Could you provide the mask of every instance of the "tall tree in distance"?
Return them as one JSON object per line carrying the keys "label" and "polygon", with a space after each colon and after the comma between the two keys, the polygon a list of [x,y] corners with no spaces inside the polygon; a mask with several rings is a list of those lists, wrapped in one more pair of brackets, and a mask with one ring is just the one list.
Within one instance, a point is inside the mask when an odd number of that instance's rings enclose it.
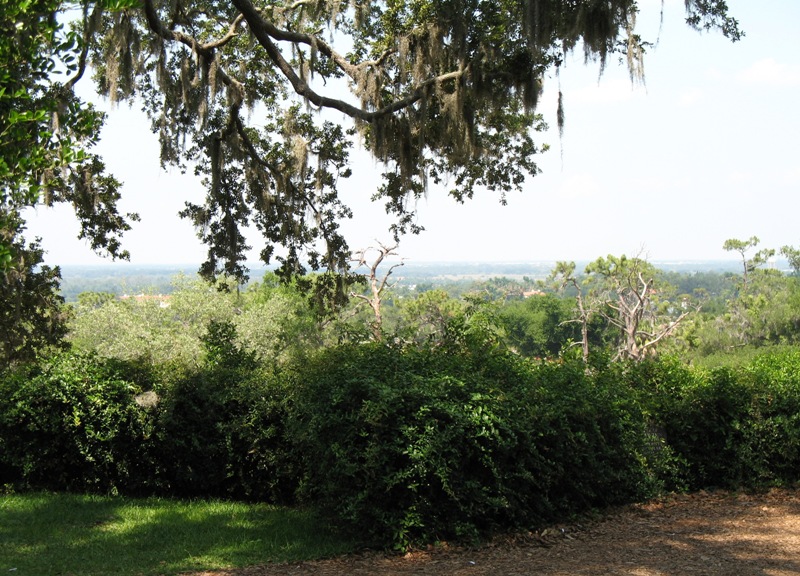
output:
{"label": "tall tree in distance", "polygon": [[585,267],[591,287],[591,298],[602,305],[597,307],[612,326],[619,330],[620,338],[614,360],[621,359],[639,361],[654,354],[657,346],[665,339],[673,334],[680,324],[696,309],[687,302],[676,303],[669,301],[666,284],[658,282],[657,271],[653,265],[639,257],[629,258],[624,255],[617,257],[610,255],[606,258],[599,258]]}
{"label": "tall tree in distance", "polygon": [[800,249],[794,247],[789,245],[786,245],[780,248],[780,254],[787,258],[789,264],[792,268],[795,276],[800,276]]}
{"label": "tall tree in distance", "polygon": [[588,364],[590,351],[589,346],[589,324],[592,318],[597,312],[594,302],[584,296],[583,287],[575,274],[576,264],[574,262],[558,261],[550,275],[549,280],[555,282],[559,291],[563,291],[568,286],[572,287],[576,292],[576,296],[577,318],[571,321],[579,323],[581,332],[581,340],[579,343],[582,349],[582,356],[584,363]]}
{"label": "tall tree in distance", "polygon": [[[378,241],[378,246],[362,249],[354,254],[352,260],[359,268],[366,265],[369,269],[369,273],[365,277],[370,289],[370,295],[352,292],[350,296],[363,301],[369,305],[373,313],[373,318],[371,325],[373,339],[377,342],[383,340],[383,327],[382,304],[385,291],[394,284],[389,284],[389,280],[394,270],[403,265],[403,261],[391,265],[381,276],[377,270],[388,256],[397,256],[398,243],[388,247]],[[370,265],[367,260],[367,255],[372,252],[377,252]]]}
{"label": "tall tree in distance", "polygon": [[756,252],[752,257],[748,258],[747,253],[758,246],[760,240],[757,236],[753,236],[747,240],[731,239],[726,240],[723,245],[723,250],[737,252],[741,255],[743,271],[742,282],[742,293],[746,293],[748,289],[749,274],[765,264],[775,253],[775,249],[763,249]]}

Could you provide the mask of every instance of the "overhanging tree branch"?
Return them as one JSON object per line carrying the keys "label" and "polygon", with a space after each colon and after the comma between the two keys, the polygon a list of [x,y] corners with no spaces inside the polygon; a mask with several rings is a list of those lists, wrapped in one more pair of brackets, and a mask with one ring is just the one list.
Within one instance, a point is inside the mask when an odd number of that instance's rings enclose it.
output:
{"label": "overhanging tree branch", "polygon": [[[209,205],[195,212],[201,219],[215,207],[241,203],[236,213],[242,225],[255,221],[270,245],[261,255],[269,259],[276,244],[295,254],[302,249],[314,270],[320,254],[308,248],[322,236],[333,239],[328,261],[348,262],[349,250],[338,232],[338,219],[349,213],[337,196],[337,174],[345,178],[349,140],[358,131],[364,146],[382,166],[385,180],[377,194],[397,220],[390,228],[398,234],[422,229],[410,224],[414,211],[405,200],[423,195],[429,182],[454,182],[448,193],[458,200],[471,198],[479,187],[498,192],[500,199],[539,172],[533,157],[546,147],[534,144],[533,133],[546,129],[542,116],[534,114],[546,72],[567,52],[582,44],[587,56],[604,60],[608,53],[629,51],[629,67],[639,69],[642,41],[634,32],[637,7],[635,0],[526,1],[498,4],[460,0],[421,0],[417,2],[319,2],[310,0],[264,3],[253,0],[204,0],[165,2],[153,0],[117,0],[118,12],[106,10],[96,26],[88,8],[109,5],[92,0],[80,0],[84,8],[83,33],[102,90],[113,97],[141,98],[160,138],[162,164],[187,169],[193,164],[210,185]],[[708,24],[730,23],[717,0],[689,0],[686,8],[705,17]],[[294,109],[299,99],[309,108],[335,110],[343,115],[336,123],[304,115]],[[343,54],[321,32],[327,28],[336,39],[345,34],[349,53]],[[315,170],[317,185],[309,179],[308,157],[326,164]],[[238,141],[230,134],[224,143],[217,137],[233,122]],[[340,93],[339,78],[347,82],[348,96]],[[252,116],[239,116],[239,105],[246,105]],[[277,186],[274,196],[258,188]],[[228,184],[224,190],[218,186],[223,173]],[[335,139],[320,133],[337,129]],[[216,90],[220,81],[228,93]],[[225,149],[224,166],[218,162]]]}
{"label": "overhanging tree branch", "polygon": [[[311,88],[307,82],[300,77],[279,50],[273,40],[307,44],[333,60],[351,79],[355,80],[361,67],[350,64],[346,59],[337,53],[326,43],[315,36],[299,33],[281,30],[265,19],[260,14],[248,0],[232,0],[233,4],[242,12],[252,32],[272,60],[291,84],[295,92],[317,107],[335,109],[355,119],[368,122],[387,116],[412,105],[424,97],[428,88],[458,79],[465,75],[466,69],[461,69],[436,76],[425,81],[412,88],[407,96],[379,108],[375,102],[376,110],[369,111],[352,105],[340,99],[323,96]],[[393,52],[386,51],[378,60],[363,63],[370,66],[377,66]]]}

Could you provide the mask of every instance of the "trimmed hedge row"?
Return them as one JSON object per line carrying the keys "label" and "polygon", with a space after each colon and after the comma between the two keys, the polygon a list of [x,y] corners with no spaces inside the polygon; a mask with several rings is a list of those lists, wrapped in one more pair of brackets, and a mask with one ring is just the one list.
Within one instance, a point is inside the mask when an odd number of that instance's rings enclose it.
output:
{"label": "trimmed hedge row", "polygon": [[744,368],[700,371],[670,360],[595,368],[589,375],[581,362],[532,363],[502,352],[472,348],[440,350],[370,344],[329,349],[300,367],[279,372],[260,367],[239,350],[227,350],[200,370],[163,376],[134,365],[77,354],[65,354],[0,377],[0,483],[20,487],[197,497],[212,496],[313,505],[341,528],[355,531],[372,544],[404,546],[411,542],[478,537],[494,531],[531,527],[588,509],[645,498],[664,490],[774,485],[796,482],[800,473],[800,351],[761,357]]}

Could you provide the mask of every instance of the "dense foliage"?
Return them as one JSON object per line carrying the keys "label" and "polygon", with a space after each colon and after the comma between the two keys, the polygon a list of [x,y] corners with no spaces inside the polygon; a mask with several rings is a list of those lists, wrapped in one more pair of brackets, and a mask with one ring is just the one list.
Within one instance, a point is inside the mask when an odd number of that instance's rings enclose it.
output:
{"label": "dense foliage", "polygon": [[[352,214],[339,195],[339,181],[350,176],[350,153],[356,131],[365,148],[380,162],[385,180],[375,195],[395,217],[394,234],[419,230],[413,207],[430,183],[449,183],[451,195],[461,202],[483,188],[501,193],[520,189],[526,177],[538,173],[534,158],[544,147],[532,138],[545,124],[535,113],[545,73],[560,66],[566,52],[579,47],[603,64],[611,54],[624,55],[633,76],[641,76],[646,42],[635,33],[637,3],[633,0],[615,0],[607,3],[528,0],[498,3],[477,0],[390,2],[202,2],[192,9],[180,4],[162,5],[151,0],[123,3],[128,9],[110,14],[101,4],[85,0],[81,28],[88,38],[100,90],[113,100],[141,97],[161,142],[162,164],[194,167],[205,179],[208,193],[204,204],[190,204],[182,214],[193,221],[210,250],[201,271],[208,276],[221,272],[240,277],[244,274],[244,225],[255,223],[269,244],[262,254],[265,263],[277,256],[284,274],[295,274],[303,264],[345,271],[350,254],[338,224]],[[736,41],[741,33],[723,1],[687,1],[690,26],[717,29]],[[311,115],[308,107],[332,113]]]}
{"label": "dense foliage", "polygon": [[109,293],[83,293],[72,307],[73,312],[68,339],[76,348],[95,352],[103,356],[129,360],[137,359],[156,364],[174,362],[186,365],[196,365],[202,362],[205,354],[201,339],[210,322],[235,324],[237,343],[248,348],[261,360],[281,362],[295,356],[300,356],[318,345],[322,337],[322,329],[313,312],[297,290],[279,285],[274,276],[267,274],[261,283],[252,283],[246,291],[238,292],[235,284],[222,279],[214,284],[182,276],[174,278],[171,294],[140,293],[119,298]]}
{"label": "dense foliage", "polygon": [[0,383],[0,392],[6,400],[0,413],[0,482],[20,482],[29,487],[143,494],[168,494],[178,496],[222,496],[283,502],[292,501],[297,474],[284,433],[287,394],[282,382],[265,370],[257,369],[254,358],[229,339],[235,333],[231,324],[212,325],[205,339],[210,355],[205,365],[176,373],[173,366],[158,372],[150,364],[104,359],[94,355],[66,353],[34,367],[19,369],[6,375]]}
{"label": "dense foliage", "polygon": [[[67,331],[67,312],[63,305],[63,299],[58,292],[60,277],[60,270],[43,264],[43,251],[37,242],[28,243],[17,233],[1,240],[8,242],[6,246],[8,259],[5,266],[0,266],[0,370],[5,366],[33,360],[39,352],[50,347],[64,347],[63,339]],[[17,231],[22,225],[16,215],[10,214],[7,222]]]}
{"label": "dense foliage", "polygon": [[284,381],[266,368],[258,365],[255,355],[235,343],[236,331],[233,324],[212,322],[202,340],[207,356],[201,368],[188,371],[167,389],[158,407],[156,434],[160,464],[159,490],[171,494],[196,497],[219,496],[284,503],[293,501],[298,477],[297,457],[285,432],[287,403],[291,394]]}
{"label": "dense foliage", "polygon": [[[611,258],[597,260],[584,277],[575,276],[575,265],[563,264],[554,283],[500,279],[475,284],[456,299],[444,289],[391,289],[381,294],[381,324],[377,334],[373,302],[358,297],[333,317],[271,274],[244,290],[224,278],[215,285],[180,277],[172,294],[121,299],[111,294],[85,293],[70,307],[73,350],[7,368],[0,381],[0,482],[10,489],[41,488],[192,497],[210,496],[308,505],[325,515],[329,523],[373,545],[398,546],[440,539],[474,539],[498,531],[530,528],[571,514],[672,490],[789,484],[800,480],[800,354],[797,349],[798,278],[768,269],[749,269],[746,290],[742,278],[731,274],[677,279],[635,261]],[[628,289],[636,289],[647,308],[639,324],[684,316],[686,301],[699,304],[689,319],[643,357],[611,361],[626,341],[617,321]],[[591,344],[588,356],[573,346],[579,338]],[[614,285],[630,269],[637,271],[629,283]]]}
{"label": "dense foliage", "polygon": [[[509,346],[525,357],[556,357],[566,345],[581,341],[581,331],[578,322],[573,321],[574,302],[551,293],[539,295],[529,298],[510,301],[502,309],[501,314],[507,329]],[[595,336],[599,335],[601,326],[596,321],[592,331]],[[592,344],[600,344],[596,337]]]}
{"label": "dense foliage", "polygon": [[338,345],[278,370],[266,367],[236,341],[235,328],[229,323],[211,324],[203,337],[205,361],[199,366],[159,371],[150,365],[70,352],[2,375],[0,387],[0,481],[7,486],[198,497],[221,496],[276,502],[300,501],[321,511],[339,528],[353,531],[372,544],[398,546],[444,538],[471,539],[496,531],[531,527],[589,509],[638,499],[669,489],[774,485],[800,481],[800,352],[761,356],[741,368],[695,369],[670,359],[585,366],[581,359],[532,362],[486,342],[487,333],[463,324],[463,333],[451,327],[444,341],[429,346],[376,343]]}
{"label": "dense foliage", "polygon": [[66,4],[60,0],[27,0],[0,4],[0,300],[1,368],[10,362],[31,357],[42,346],[58,342],[64,333],[63,318],[58,309],[58,268],[44,267],[37,269],[43,258],[37,242],[28,243],[23,236],[25,225],[23,213],[27,207],[64,202],[72,205],[81,225],[80,237],[87,239],[93,250],[124,258],[128,253],[121,248],[120,237],[129,227],[129,221],[138,218],[135,214],[121,215],[117,209],[119,181],[106,174],[102,160],[90,151],[97,140],[104,118],[101,113],[75,96],[73,87],[83,74],[86,64],[85,39],[77,31],[67,31],[57,17]]}
{"label": "dense foliage", "polygon": [[63,354],[34,366],[22,368],[8,374],[0,382],[0,394],[4,399],[0,413],[0,471],[4,482],[24,480],[25,484],[42,488],[115,492],[120,489],[139,490],[154,480],[149,474],[153,467],[148,465],[153,426],[151,414],[137,405],[135,399],[141,388],[130,378],[125,377],[127,370],[117,362],[99,360],[95,356]]}
{"label": "dense foliage", "polygon": [[66,29],[57,16],[67,6],[60,0],[31,0],[20,2],[4,2],[0,7],[0,234],[0,268],[4,268],[12,262],[10,249],[11,239],[20,230],[13,222],[25,207],[60,202],[71,203],[81,223],[81,237],[89,240],[93,249],[105,251],[113,256],[126,257],[127,253],[121,248],[120,235],[129,229],[129,220],[136,220],[136,214],[122,215],[117,212],[119,182],[105,173],[103,161],[90,150],[96,142],[104,119],[104,115],[75,96],[72,88],[83,75],[86,65],[86,39],[78,31]]}
{"label": "dense foliage", "polygon": [[581,363],[561,365],[530,365],[507,354],[448,349],[399,349],[377,344],[335,349],[320,356],[297,384],[296,408],[293,414],[293,434],[305,459],[302,498],[324,510],[340,526],[358,530],[364,537],[403,546],[410,541],[474,537],[495,530],[537,525],[566,513],[645,497],[658,483],[644,463],[649,445],[642,416],[617,383],[599,385],[586,376]]}

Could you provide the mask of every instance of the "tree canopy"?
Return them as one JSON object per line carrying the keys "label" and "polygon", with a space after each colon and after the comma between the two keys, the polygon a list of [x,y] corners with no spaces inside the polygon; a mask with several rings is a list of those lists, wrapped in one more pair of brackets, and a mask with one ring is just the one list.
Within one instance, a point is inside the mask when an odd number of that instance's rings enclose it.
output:
{"label": "tree canopy", "polygon": [[[62,339],[67,331],[67,312],[63,307],[64,299],[58,294],[60,275],[60,270],[43,264],[43,251],[37,242],[26,244],[20,233],[4,240],[7,244],[7,253],[11,258],[0,267],[0,373],[8,366],[33,360],[39,351],[46,348],[63,346]],[[10,213],[5,220],[9,228],[21,232],[24,228],[18,216]]]}
{"label": "tree canopy", "polygon": [[67,4],[59,0],[24,0],[0,5],[0,154],[0,268],[19,260],[13,249],[13,239],[25,226],[19,215],[24,207],[61,202],[71,202],[81,223],[81,237],[88,239],[93,249],[124,258],[128,256],[121,246],[120,235],[129,229],[129,220],[136,220],[136,215],[121,216],[115,205],[120,196],[119,182],[106,173],[102,159],[89,150],[96,144],[104,115],[75,96],[72,88],[82,75],[87,60],[79,48],[89,41],[77,30],[67,31],[57,18]]}
{"label": "tree canopy", "polygon": [[[23,195],[22,203],[73,201],[94,247],[124,256],[117,238],[130,221],[117,213],[118,182],[103,173],[102,161],[88,151],[97,136],[101,115],[74,97],[72,88],[91,66],[99,92],[114,101],[141,102],[160,141],[162,165],[193,171],[202,176],[208,193],[203,204],[187,204],[182,215],[194,222],[209,254],[200,271],[210,278],[221,272],[244,278],[245,227],[255,225],[267,242],[261,259],[281,262],[280,273],[289,275],[310,269],[347,270],[350,251],[338,225],[352,214],[337,192],[351,173],[350,151],[358,138],[384,171],[382,185],[373,194],[395,218],[391,231],[397,236],[422,229],[415,217],[415,204],[430,184],[445,185],[456,200],[465,201],[481,188],[497,192],[502,200],[538,170],[534,157],[547,146],[533,139],[546,125],[536,110],[545,75],[559,68],[566,54],[578,48],[602,67],[613,54],[625,59],[633,77],[643,76],[643,56],[649,44],[636,33],[637,0],[275,0],[199,0],[191,3],[180,0],[29,0],[3,9],[2,57],[6,65],[0,88],[3,156],[7,165],[32,141],[50,154],[42,166],[18,166],[3,173],[3,201]],[[687,24],[699,29],[717,28],[734,41],[742,35],[723,0],[686,0]],[[22,132],[16,133],[20,110],[32,110]],[[52,80],[59,65],[70,75],[65,83]],[[563,123],[563,108],[559,107],[557,122]],[[68,31],[57,22],[71,21]]]}

